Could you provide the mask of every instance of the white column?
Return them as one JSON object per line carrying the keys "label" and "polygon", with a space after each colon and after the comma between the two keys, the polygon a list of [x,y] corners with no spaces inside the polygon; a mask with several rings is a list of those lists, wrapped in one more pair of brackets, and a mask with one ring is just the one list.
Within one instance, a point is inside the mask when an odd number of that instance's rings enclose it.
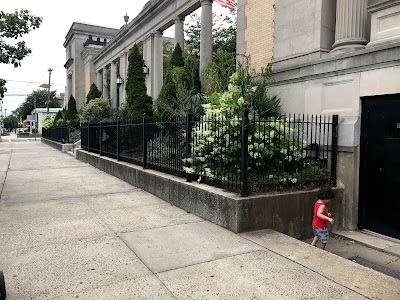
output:
{"label": "white column", "polygon": [[117,66],[116,62],[112,62],[111,65],[110,84],[110,94],[111,106],[112,108],[116,108],[117,106],[117,86],[116,82],[117,76]]}
{"label": "white column", "polygon": [[161,90],[163,82],[163,37],[162,32],[161,32],[156,31],[153,35],[154,41],[153,50],[153,68],[150,72],[151,75],[152,73],[152,77],[153,89],[152,87],[153,102],[157,100],[159,93]]}
{"label": "white column", "polygon": [[337,0],[336,18],[335,41],[332,51],[338,51],[343,52],[359,50],[364,48],[368,41],[367,40],[367,0]]}
{"label": "white column", "polygon": [[212,6],[213,0],[200,0],[201,4],[201,25],[200,48],[200,78],[204,87],[205,75],[205,70],[208,62],[212,60],[213,43],[212,34]]}
{"label": "white column", "polygon": [[120,76],[123,80],[123,82],[119,88],[119,103],[121,107],[125,102],[125,85],[127,77],[126,74],[126,55],[125,53],[120,57],[120,61],[119,70]]}
{"label": "white column", "polygon": [[145,65],[149,68],[150,72],[145,76],[145,80],[147,89],[147,95],[151,96],[154,100],[152,86],[153,69],[154,71],[153,64],[153,38],[154,38],[152,34],[147,37],[143,43],[143,57]]}
{"label": "white column", "polygon": [[[125,54],[125,59],[126,63],[125,68],[125,79],[123,80],[127,80],[128,79],[128,75],[126,74],[128,74],[129,58],[129,49]],[[123,93],[123,102],[125,106],[126,103],[126,83],[124,84]]]}
{"label": "white column", "polygon": [[96,85],[99,90],[102,91],[103,81],[103,71],[102,69],[100,70],[96,73],[97,76],[96,81]]}
{"label": "white column", "polygon": [[174,41],[174,45],[180,44],[180,46],[182,49],[183,51],[184,47],[184,18],[182,17],[178,17],[174,19],[175,25],[175,32]]}
{"label": "white column", "polygon": [[106,66],[107,67],[103,68],[103,83],[101,91],[102,91],[103,98],[105,98],[109,99],[110,95],[109,96],[108,81],[108,76],[109,72],[110,72],[108,67]]}

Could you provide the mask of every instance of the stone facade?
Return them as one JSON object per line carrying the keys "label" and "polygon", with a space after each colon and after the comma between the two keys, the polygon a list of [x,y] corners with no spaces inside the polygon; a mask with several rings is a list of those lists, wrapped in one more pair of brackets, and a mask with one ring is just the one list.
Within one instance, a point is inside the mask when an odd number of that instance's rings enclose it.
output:
{"label": "stone facade", "polygon": [[[257,15],[251,8],[269,1],[244,0],[239,2],[239,8],[245,7],[245,11],[238,9],[238,49],[246,49],[246,53],[257,58],[252,60],[253,66],[257,68],[265,67],[268,62],[272,62],[274,83],[270,90],[271,95],[279,95],[284,112],[291,113],[322,114],[338,114],[340,118],[339,133],[339,148],[337,185],[344,188],[345,198],[343,209],[345,216],[345,228],[356,229],[358,222],[358,208],[360,153],[360,144],[362,97],[369,96],[400,93],[400,0],[275,0],[274,7],[273,20],[267,20],[274,23],[273,56],[271,60],[269,48],[271,43],[268,37],[264,40],[256,37],[265,19],[257,22],[248,19]],[[264,59],[259,59],[260,49],[264,50]],[[271,16],[267,9],[266,15]]]}
{"label": "stone facade", "polygon": [[253,1],[247,1],[245,8],[245,13],[247,21],[247,24],[245,32],[246,46],[246,53],[250,58],[251,65],[258,71],[270,62],[273,56],[274,38],[274,6],[275,0],[255,0]]}
{"label": "stone facade", "polygon": [[67,86],[67,100],[72,95],[76,100],[78,109],[85,103],[87,94],[92,83],[96,83],[95,70],[93,62],[93,56],[109,41],[114,38],[118,30],[114,29],[74,22],[67,34],[65,39],[64,46],[66,49],[66,62],[64,66],[66,70]]}
{"label": "stone facade", "polygon": [[[184,48],[184,17],[201,7],[200,75],[204,81],[204,73],[206,65],[212,58],[212,14],[213,0],[149,0],[138,15],[130,22],[122,26],[119,30],[78,23],[73,23],[64,43],[67,55],[67,61],[65,65],[67,72],[67,96],[74,95],[79,109],[83,105],[87,93],[92,83],[96,83],[105,97],[110,99],[113,109],[125,102],[125,81],[127,77],[128,62],[128,54],[136,43],[143,47],[143,56],[147,72],[146,77],[147,93],[156,101],[162,86],[163,80],[163,32],[172,25],[175,25],[175,33],[174,44],[179,43]],[[106,40],[108,43],[96,43],[100,37],[99,42]]]}

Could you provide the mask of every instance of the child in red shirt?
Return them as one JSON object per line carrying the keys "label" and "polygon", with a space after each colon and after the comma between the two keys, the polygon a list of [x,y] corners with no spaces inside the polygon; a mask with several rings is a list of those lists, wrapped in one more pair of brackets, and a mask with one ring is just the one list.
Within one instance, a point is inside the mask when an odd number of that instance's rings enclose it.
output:
{"label": "child in red shirt", "polygon": [[325,250],[325,248],[329,238],[329,233],[327,227],[328,222],[332,224],[335,222],[331,217],[331,215],[328,211],[326,204],[330,202],[330,201],[335,195],[330,187],[322,187],[317,193],[318,201],[316,201],[314,208],[314,214],[312,224],[313,229],[314,233],[314,238],[311,245],[316,246],[317,242],[321,240],[321,249]]}

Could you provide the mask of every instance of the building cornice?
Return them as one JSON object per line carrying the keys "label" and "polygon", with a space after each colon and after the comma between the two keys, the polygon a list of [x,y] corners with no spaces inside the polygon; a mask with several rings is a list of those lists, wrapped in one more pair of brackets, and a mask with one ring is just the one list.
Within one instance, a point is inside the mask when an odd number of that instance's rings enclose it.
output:
{"label": "building cornice", "polygon": [[400,42],[395,42],[393,43],[388,43],[365,49],[333,56],[329,56],[310,63],[301,64],[289,68],[274,70],[273,71],[272,77],[274,81],[273,85],[282,85],[290,83],[300,82],[322,78],[359,72],[375,69],[400,65]]}
{"label": "building cornice", "polygon": [[369,0],[368,3],[368,12],[370,12],[370,13],[385,9],[390,7],[395,6],[400,4],[400,0]]}
{"label": "building cornice", "polygon": [[[114,38],[94,57],[94,63],[97,64],[102,58],[122,44],[130,37],[142,29],[145,25],[154,23],[154,19],[157,18],[159,12],[165,11],[168,6],[178,2],[184,2],[177,0],[151,0],[146,3],[142,11],[129,23],[123,26]],[[200,0],[187,0],[183,3],[180,3],[181,9],[175,13],[178,15],[182,15],[182,13],[188,11],[192,11],[190,8],[196,7],[194,8],[200,7]],[[153,26],[155,27],[153,32],[147,32],[146,36],[158,30],[161,32],[169,27],[174,24],[173,16],[169,21],[162,20],[159,26],[157,25]]]}
{"label": "building cornice", "polygon": [[93,56],[97,54],[101,48],[97,47],[92,47],[88,46],[84,48],[83,49],[81,52],[81,56],[84,61],[88,56]]}
{"label": "building cornice", "polygon": [[[88,36],[89,35],[97,35],[95,34],[101,35],[108,38],[109,39],[114,38],[117,33],[118,33],[118,29],[111,28],[100,26],[82,23],[77,22],[73,22],[65,38],[65,40],[63,44],[64,48],[66,47],[72,38],[74,34],[80,34]],[[103,32],[97,32],[97,30],[102,30],[110,32],[108,34]]]}

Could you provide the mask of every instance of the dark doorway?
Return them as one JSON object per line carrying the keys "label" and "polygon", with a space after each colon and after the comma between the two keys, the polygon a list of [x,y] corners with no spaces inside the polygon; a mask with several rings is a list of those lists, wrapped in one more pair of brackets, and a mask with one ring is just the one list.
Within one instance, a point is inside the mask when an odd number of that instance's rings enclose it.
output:
{"label": "dark doorway", "polygon": [[360,228],[366,229],[392,237],[400,239],[400,128],[400,94],[394,95],[387,95],[368,97],[362,98],[361,139],[360,175],[359,224]]}

